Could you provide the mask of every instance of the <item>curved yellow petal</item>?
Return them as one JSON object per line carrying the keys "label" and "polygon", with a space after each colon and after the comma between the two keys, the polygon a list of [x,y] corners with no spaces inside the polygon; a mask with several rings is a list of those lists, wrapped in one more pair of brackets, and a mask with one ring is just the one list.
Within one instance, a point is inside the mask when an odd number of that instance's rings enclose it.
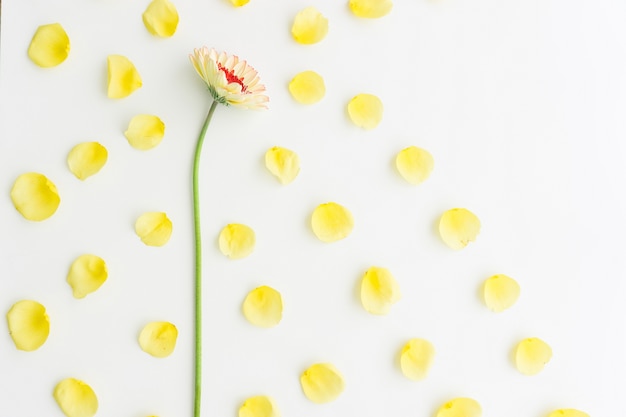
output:
{"label": "curved yellow petal", "polygon": [[230,0],[231,4],[236,7],[241,7],[249,3],[250,0]]}
{"label": "curved yellow petal", "polygon": [[145,27],[152,35],[162,37],[171,37],[176,31],[179,21],[179,16],[176,8],[173,3],[168,0],[153,0],[147,7],[142,16]]}
{"label": "curved yellow petal", "polygon": [[67,162],[70,170],[78,179],[83,180],[97,173],[106,163],[108,156],[108,152],[106,148],[97,142],[85,142],[74,146],[68,155]]}
{"label": "curved yellow petal", "polygon": [[313,71],[303,71],[305,72],[298,73],[291,81],[288,86],[289,91],[292,96],[298,103],[305,104],[313,104],[319,102],[324,96],[326,92],[324,80],[319,74]]}
{"label": "curved yellow petal", "polygon": [[343,392],[345,385],[343,378],[339,371],[332,365],[328,363],[321,363],[313,365],[303,372],[300,379],[301,385],[304,393],[307,398],[313,402],[320,404],[330,402],[334,400]]}
{"label": "curved yellow petal", "polygon": [[25,351],[34,351],[43,345],[47,339],[49,334],[49,319],[45,307],[36,301],[28,300],[23,300],[14,304],[8,312],[6,317],[8,323],[9,333],[17,349]]}
{"label": "curved yellow petal", "polygon": [[439,232],[442,239],[450,248],[457,250],[463,249],[471,242],[475,241],[480,231],[481,224],[479,219],[469,210],[462,208],[454,208],[445,212],[440,219],[439,224]]}
{"label": "curved yellow petal", "polygon": [[298,154],[288,149],[275,146],[268,150],[265,155],[265,164],[267,169],[283,184],[287,184],[292,182],[296,178],[300,171],[300,162]]}
{"label": "curved yellow petal", "polygon": [[166,322],[150,322],[144,327],[140,333],[138,340],[140,346],[143,351],[155,357],[162,358],[169,356],[174,350],[176,343],[178,334],[178,330],[172,323]]}
{"label": "curved yellow petal", "polygon": [[405,180],[411,184],[418,185],[427,179],[430,175],[434,167],[434,160],[431,154],[426,150],[413,146],[401,150],[396,157],[396,167],[398,171]]}
{"label": "curved yellow petal", "polygon": [[256,396],[247,399],[240,408],[238,415],[240,417],[280,417],[280,413],[272,398],[267,396]]}
{"label": "curved yellow petal", "polygon": [[41,221],[47,219],[55,213],[60,203],[60,198],[55,185],[47,177],[42,174],[30,172],[19,176],[15,181],[10,193],[13,204],[20,214],[25,218],[32,221]]}
{"label": "curved yellow petal", "polygon": [[240,259],[249,256],[254,250],[256,240],[254,231],[248,226],[241,224],[229,224],[223,228],[219,236],[219,245],[220,251],[231,259]]}
{"label": "curved yellow petal", "polygon": [[66,59],[70,50],[70,43],[69,38],[63,27],[58,23],[39,26],[32,39],[28,49],[28,56],[35,64],[41,67],[53,67],[58,65]]}
{"label": "curved yellow petal", "polygon": [[488,278],[484,283],[483,294],[485,303],[489,309],[495,312],[501,312],[511,307],[518,300],[520,293],[520,286],[515,280],[503,274],[498,274]]}
{"label": "curved yellow petal", "polygon": [[322,242],[334,242],[346,238],[352,232],[354,225],[354,221],[351,212],[343,206],[333,202],[329,202],[320,205],[314,210],[311,221],[311,225],[314,233]]}
{"label": "curved yellow petal", "polygon": [[165,132],[165,125],[161,119],[154,115],[141,114],[133,117],[129,123],[128,129],[123,133],[131,146],[136,149],[141,150],[148,150],[157,146],[163,139]]}
{"label": "curved yellow petal", "polygon": [[424,379],[427,376],[435,355],[435,350],[433,346],[429,341],[423,339],[415,338],[407,342],[402,349],[401,353],[400,362],[402,373],[408,378],[416,381]]}
{"label": "curved yellow petal", "polygon": [[392,305],[401,299],[401,294],[399,286],[390,271],[381,267],[372,267],[367,270],[362,279],[361,286],[361,302],[366,311],[372,314],[381,315],[388,314]]}
{"label": "curved yellow petal", "polygon": [[550,413],[548,417],[591,417],[586,413],[582,411],[575,409],[560,409],[554,411]]}
{"label": "curved yellow petal", "polygon": [[173,226],[171,221],[164,212],[145,212],[137,220],[135,224],[135,231],[145,245],[159,247],[165,245],[169,240],[172,234]]}
{"label": "curved yellow petal", "polygon": [[107,60],[108,75],[107,82],[107,97],[117,99],[126,97],[142,86],[142,78],[132,62],[124,56],[118,55],[108,55]]}
{"label": "curved yellow petal", "polygon": [[544,367],[550,360],[552,356],[552,348],[545,342],[538,338],[528,338],[520,341],[515,350],[515,364],[518,371],[525,375],[535,375],[542,371]]}
{"label": "curved yellow petal", "polygon": [[108,279],[108,269],[104,260],[97,256],[89,254],[84,254],[75,259],[71,266],[67,276],[67,282],[71,287],[75,298],[80,299],[93,292],[99,289],[102,284]]}
{"label": "curved yellow petal", "polygon": [[321,41],[327,34],[328,30],[328,20],[314,7],[307,7],[299,12],[295,18],[291,30],[293,38],[300,44],[314,44]]}
{"label": "curved yellow petal", "polygon": [[268,286],[261,286],[249,292],[244,301],[242,309],[245,317],[252,324],[261,327],[267,328],[275,326],[282,320],[283,304],[280,292]]}
{"label": "curved yellow petal", "polygon": [[381,100],[377,96],[363,93],[352,98],[348,105],[348,113],[351,120],[356,126],[369,130],[376,128],[382,120],[383,114],[383,105]]}
{"label": "curved yellow petal", "polygon": [[57,403],[63,412],[68,417],[91,417],[95,415],[98,409],[98,400],[96,395],[92,388],[84,382],[74,378],[67,378],[58,383],[54,390],[53,395]]}
{"label": "curved yellow petal", "polygon": [[391,11],[393,4],[391,0],[349,0],[349,6],[354,15],[363,18],[379,18],[385,16]]}
{"label": "curved yellow petal", "polygon": [[482,414],[482,409],[479,403],[473,399],[469,398],[456,398],[447,402],[440,407],[437,413],[436,417],[480,417]]}

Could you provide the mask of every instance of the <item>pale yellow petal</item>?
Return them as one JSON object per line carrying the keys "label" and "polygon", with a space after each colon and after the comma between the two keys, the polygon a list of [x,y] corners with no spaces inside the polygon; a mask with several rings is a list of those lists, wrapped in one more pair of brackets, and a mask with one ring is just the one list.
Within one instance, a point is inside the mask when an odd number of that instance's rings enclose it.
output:
{"label": "pale yellow petal", "polygon": [[58,383],[54,390],[53,395],[57,403],[63,412],[68,417],[91,417],[95,415],[98,409],[98,400],[96,395],[92,388],[84,382],[74,378],[67,378]]}
{"label": "pale yellow petal", "polygon": [[327,34],[328,30],[328,20],[314,7],[309,7],[300,11],[295,18],[291,30],[293,38],[300,44],[314,44],[321,41]]}
{"label": "pale yellow petal", "polygon": [[302,374],[300,380],[303,391],[306,397],[313,402],[320,404],[330,402],[334,400],[344,391],[345,385],[343,378],[339,371],[332,365],[328,363],[319,363],[311,366]]}
{"label": "pale yellow petal", "polygon": [[398,171],[405,180],[411,184],[418,185],[427,179],[430,175],[434,167],[434,160],[431,154],[426,150],[413,146],[401,150],[397,155],[396,160],[396,167]]}
{"label": "pale yellow petal", "polygon": [[560,409],[554,411],[550,413],[548,417],[591,417],[586,413],[582,411],[575,409]]}
{"label": "pale yellow petal", "polygon": [[349,6],[351,10],[357,17],[368,18],[378,18],[382,17],[386,15],[391,11],[393,4],[391,0],[349,0]]}
{"label": "pale yellow petal", "polygon": [[142,78],[132,62],[124,56],[118,55],[108,55],[107,60],[108,75],[107,82],[107,97],[117,99],[126,97],[142,86]]}
{"label": "pale yellow petal", "polygon": [[552,348],[545,342],[538,338],[528,338],[520,341],[515,350],[515,365],[519,372],[525,375],[535,375],[542,371],[544,367],[550,360],[552,356]]}
{"label": "pale yellow petal", "polygon": [[312,214],[311,225],[314,233],[322,242],[334,242],[346,238],[352,232],[354,225],[354,221],[351,212],[343,206],[333,202],[330,202],[319,205]]}
{"label": "pale yellow petal", "polygon": [[14,183],[10,193],[13,204],[20,214],[25,218],[32,221],[41,221],[47,219],[55,213],[60,203],[60,198],[55,185],[45,176],[41,174],[31,172],[19,176]]}
{"label": "pale yellow petal", "polygon": [[351,100],[348,104],[348,113],[351,120],[355,125],[368,130],[375,129],[382,120],[383,114],[383,105],[381,100],[377,96],[369,94],[359,94],[351,99]]}
{"label": "pale yellow petal", "polygon": [[9,333],[17,349],[25,351],[34,351],[43,345],[47,339],[49,334],[49,319],[45,307],[36,301],[28,300],[22,300],[13,305],[7,314],[7,318]]}
{"label": "pale yellow petal", "polygon": [[85,142],[74,146],[68,155],[67,162],[70,170],[78,179],[83,180],[97,173],[105,164],[108,157],[108,153],[106,148],[97,142]]}
{"label": "pale yellow petal", "polygon": [[298,154],[291,150],[276,146],[267,151],[265,155],[265,164],[267,169],[283,184],[287,184],[292,182],[296,178],[300,171],[300,162]]}
{"label": "pale yellow petal", "polygon": [[231,4],[236,7],[241,7],[249,3],[250,0],[230,0]]}
{"label": "pale yellow petal", "polygon": [[520,293],[520,286],[515,280],[503,274],[497,274],[487,279],[484,284],[483,293],[485,303],[489,309],[495,312],[501,312],[511,307],[518,300]]}
{"label": "pale yellow petal", "polygon": [[39,26],[32,39],[28,51],[28,55],[35,64],[41,67],[53,67],[58,65],[66,59],[70,50],[70,43],[69,38],[63,27],[58,23]]}
{"label": "pale yellow petal", "polygon": [[401,353],[400,362],[402,373],[408,378],[414,380],[422,380],[427,376],[435,355],[435,350],[432,344],[428,341],[423,339],[416,338],[408,341],[402,349]]}
{"label": "pale yellow petal", "polygon": [[325,85],[324,80],[320,75],[313,71],[305,71],[296,75],[289,84],[288,89],[292,96],[298,103],[305,104],[313,104],[318,102],[325,96]]}
{"label": "pale yellow petal", "polygon": [[176,8],[173,3],[168,0],[153,0],[147,7],[142,16],[144,24],[147,30],[153,35],[161,37],[171,37],[176,31],[179,21],[179,16]]}
{"label": "pale yellow petal", "polygon": [[154,115],[140,114],[133,117],[129,123],[128,127],[124,134],[131,146],[136,149],[141,150],[148,150],[157,146],[163,139],[165,132],[165,125],[161,119]]}
{"label": "pale yellow petal", "polygon": [[367,270],[362,279],[361,284],[361,301],[365,310],[372,314],[380,315],[384,315],[389,313],[391,306],[401,299],[401,294],[399,286],[390,271],[381,267],[372,267]]}
{"label": "pale yellow petal", "polygon": [[169,240],[172,234],[173,226],[171,221],[164,212],[146,212],[138,218],[135,224],[135,231],[145,245],[158,247],[166,244]]}
{"label": "pale yellow petal", "polygon": [[247,399],[240,408],[238,415],[240,417],[280,417],[280,413],[272,398],[265,396],[256,396]]}
{"label": "pale yellow petal", "polygon": [[482,414],[482,409],[479,403],[473,399],[469,398],[456,398],[447,402],[440,407],[437,413],[436,417],[480,417]]}
{"label": "pale yellow petal", "polygon": [[178,334],[178,330],[172,323],[166,322],[150,322],[141,331],[138,339],[141,349],[145,352],[157,358],[163,358],[169,356],[173,351],[176,344]]}
{"label": "pale yellow petal", "polygon": [[244,258],[250,255],[254,249],[255,245],[255,232],[249,227],[242,224],[229,224],[223,228],[219,236],[219,248],[222,253],[232,259],[239,259]]}
{"label": "pale yellow petal", "polygon": [[97,256],[89,254],[84,254],[75,259],[71,266],[67,276],[67,281],[72,289],[74,297],[80,299],[93,292],[99,289],[102,284],[108,279],[108,269],[104,260]]}
{"label": "pale yellow petal", "polygon": [[478,218],[469,210],[462,208],[454,208],[445,212],[440,219],[439,224],[439,232],[442,239],[450,248],[457,250],[463,249],[471,242],[475,241],[480,231],[481,224]]}
{"label": "pale yellow petal", "polygon": [[267,328],[275,326],[282,320],[283,304],[280,292],[268,286],[261,286],[251,291],[246,297],[243,303],[243,311],[245,318],[252,324],[261,327]]}

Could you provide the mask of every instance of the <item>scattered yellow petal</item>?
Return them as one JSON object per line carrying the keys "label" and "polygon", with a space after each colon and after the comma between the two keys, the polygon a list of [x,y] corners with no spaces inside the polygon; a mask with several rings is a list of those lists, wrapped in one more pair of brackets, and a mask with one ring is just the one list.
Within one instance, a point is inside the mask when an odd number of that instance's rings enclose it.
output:
{"label": "scattered yellow petal", "polygon": [[251,254],[254,249],[255,243],[255,232],[249,227],[242,224],[229,224],[223,228],[219,236],[219,248],[222,253],[232,259],[239,259],[244,258]]}
{"label": "scattered yellow petal", "polygon": [[354,221],[352,215],[348,209],[334,202],[330,202],[319,205],[313,213],[311,223],[314,234],[323,242],[334,242],[345,238],[351,233],[354,226]]}
{"label": "scattered yellow petal", "polygon": [[382,119],[383,113],[383,105],[381,100],[376,96],[369,94],[359,94],[351,99],[348,105],[348,113],[351,120],[355,125],[368,130],[376,128]]}
{"label": "scattered yellow petal", "polygon": [[287,184],[292,182],[296,178],[300,171],[300,162],[299,157],[295,152],[285,148],[275,146],[267,151],[265,155],[265,164],[267,169],[283,184]]}
{"label": "scattered yellow petal", "polygon": [[109,55],[107,58],[108,76],[107,86],[107,94],[109,98],[117,99],[126,97],[142,86],[142,80],[140,75],[131,61],[124,56],[118,55]]}
{"label": "scattered yellow petal", "polygon": [[44,306],[35,301],[29,300],[23,300],[14,304],[8,312],[7,317],[9,332],[17,349],[27,351],[34,351],[44,344],[49,334],[49,319]]}
{"label": "scattered yellow petal", "polygon": [[343,392],[345,385],[342,375],[339,372],[333,365],[326,363],[315,364],[308,368],[301,376],[300,380],[303,391],[306,397],[313,402],[320,404],[330,402],[334,400]]}
{"label": "scattered yellow petal", "polygon": [[66,59],[70,50],[70,42],[67,34],[62,26],[58,23],[39,26],[32,39],[28,51],[28,55],[35,64],[41,67],[53,67],[58,65]]}
{"label": "scattered yellow petal", "polygon": [[125,136],[132,147],[139,150],[148,150],[157,146],[162,140],[165,133],[165,125],[161,119],[154,115],[141,114],[133,117],[130,122],[128,128],[124,133]]}
{"label": "scattered yellow petal", "polygon": [[401,294],[399,286],[390,271],[381,267],[372,267],[367,270],[362,279],[361,286],[361,302],[366,311],[372,314],[380,315],[384,315],[389,313],[391,306],[401,299]]}
{"label": "scattered yellow petal", "polygon": [[281,294],[276,290],[267,286],[261,286],[251,291],[244,300],[243,307],[243,311],[245,318],[252,324],[261,327],[267,328],[275,326],[280,322],[282,318],[283,306]]}
{"label": "scattered yellow petal", "polygon": [[482,408],[478,402],[470,398],[455,398],[442,405],[438,411],[436,417],[480,417],[482,414]]}
{"label": "scattered yellow petal", "polygon": [[413,146],[411,146],[399,152],[396,158],[396,167],[403,178],[411,184],[418,185],[427,179],[430,175],[434,166],[434,160],[431,154],[426,150]]}
{"label": "scattered yellow petal", "polygon": [[484,284],[483,293],[485,303],[489,309],[495,312],[501,312],[511,307],[517,300],[520,294],[520,286],[515,280],[503,274],[497,274],[487,279]]}
{"label": "scattered yellow petal", "polygon": [[250,0],[230,0],[231,4],[236,7],[241,7],[249,3]]}
{"label": "scattered yellow petal", "polygon": [[550,360],[552,356],[552,350],[549,345],[539,338],[528,338],[521,341],[517,346],[515,350],[515,364],[519,372],[525,375],[535,375],[542,371],[544,367]]}
{"label": "scattered yellow petal", "polygon": [[96,291],[106,280],[108,276],[108,271],[107,266],[104,260],[97,256],[89,254],[84,254],[75,259],[71,266],[67,276],[67,283],[72,287],[74,297],[80,299],[91,293]]}
{"label": "scattered yellow petal", "polygon": [[309,7],[302,10],[296,15],[291,31],[293,37],[299,44],[314,44],[322,40],[326,35],[328,31],[328,20],[314,7]]}
{"label": "scattered yellow petal", "polygon": [[171,37],[176,31],[179,20],[179,16],[176,7],[168,0],[153,0],[147,7],[142,16],[144,24],[147,30],[153,35],[161,37]]}
{"label": "scattered yellow petal", "polygon": [[150,322],[142,330],[138,339],[141,349],[145,352],[157,358],[163,358],[169,356],[173,351],[176,344],[178,333],[177,329],[172,323],[166,322]]}
{"label": "scattered yellow petal", "polygon": [[146,212],[138,218],[135,224],[135,232],[140,238],[142,242],[148,246],[155,246],[157,247],[165,245],[169,240],[172,233],[173,226],[171,220],[167,217],[166,213],[160,212]]}
{"label": "scattered yellow petal", "polygon": [[240,408],[238,415],[240,417],[280,417],[280,413],[273,400],[273,399],[267,396],[256,396],[247,399]]}
{"label": "scattered yellow petal", "polygon": [[426,377],[434,359],[435,351],[434,346],[428,341],[423,339],[415,338],[408,341],[402,349],[401,353],[400,362],[402,373],[408,378],[414,380],[421,380]]}
{"label": "scattered yellow petal", "polygon": [[349,0],[349,6],[351,10],[357,17],[368,18],[379,18],[384,16],[388,14],[391,10],[393,6],[392,1],[388,0]]}
{"label": "scattered yellow petal", "polygon": [[439,233],[444,242],[451,248],[457,250],[462,249],[475,240],[480,231],[481,224],[479,220],[473,213],[466,209],[462,208],[454,208],[445,212],[440,219],[439,224]]}
{"label": "scattered yellow petal", "polygon": [[53,395],[57,403],[63,412],[68,417],[91,417],[95,415],[98,409],[98,400],[94,391],[89,385],[82,381],[72,378],[67,378],[58,383],[54,390]]}
{"label": "scattered yellow petal", "polygon": [[313,71],[305,71],[296,75],[289,84],[288,89],[294,99],[301,104],[313,104],[318,102],[325,96],[325,85],[324,80],[320,75]]}
{"label": "scattered yellow petal", "polygon": [[78,179],[83,180],[97,173],[106,163],[108,155],[107,149],[97,142],[85,142],[74,146],[68,155],[67,162],[70,170]]}
{"label": "scattered yellow petal", "polygon": [[548,417],[589,417],[589,414],[585,413],[585,412],[574,409],[560,409],[554,411],[550,413]]}
{"label": "scattered yellow petal", "polygon": [[11,190],[10,195],[15,207],[22,216],[29,220],[36,221],[41,221],[47,219],[55,213],[59,205],[60,201],[56,186],[46,177],[42,174],[30,172],[19,176],[16,180]]}

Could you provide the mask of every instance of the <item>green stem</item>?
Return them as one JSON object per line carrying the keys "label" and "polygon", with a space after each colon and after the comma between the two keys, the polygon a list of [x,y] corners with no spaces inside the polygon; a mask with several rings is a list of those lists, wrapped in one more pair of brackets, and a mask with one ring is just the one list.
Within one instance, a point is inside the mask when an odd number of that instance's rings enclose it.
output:
{"label": "green stem", "polygon": [[199,163],[202,148],[206,132],[218,103],[217,101],[213,101],[207,115],[198,139],[195,152],[193,166],[193,209],[194,223],[195,245],[195,371],[194,410],[193,417],[200,417],[201,399],[202,353],[202,284],[202,258],[200,216],[198,182]]}

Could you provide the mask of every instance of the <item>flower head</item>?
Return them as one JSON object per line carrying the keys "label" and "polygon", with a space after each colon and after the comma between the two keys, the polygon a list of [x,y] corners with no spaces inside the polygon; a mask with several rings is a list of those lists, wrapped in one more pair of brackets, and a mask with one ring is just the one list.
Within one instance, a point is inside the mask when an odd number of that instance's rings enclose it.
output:
{"label": "flower head", "polygon": [[206,84],[214,100],[222,104],[235,106],[247,109],[265,109],[269,99],[265,94],[265,86],[261,84],[257,71],[244,60],[240,60],[236,55],[229,55],[224,52],[218,52],[214,49],[204,48],[194,49],[194,53],[190,55],[190,59],[196,71]]}

